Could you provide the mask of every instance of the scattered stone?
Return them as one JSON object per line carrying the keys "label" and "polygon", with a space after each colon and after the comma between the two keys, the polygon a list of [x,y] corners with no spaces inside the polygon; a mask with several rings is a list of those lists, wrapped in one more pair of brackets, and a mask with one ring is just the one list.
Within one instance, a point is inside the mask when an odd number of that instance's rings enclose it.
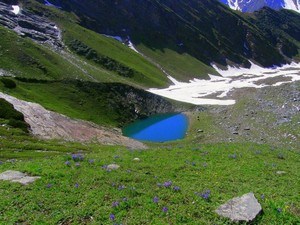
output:
{"label": "scattered stone", "polygon": [[281,175],[286,174],[286,172],[284,171],[276,171],[276,174]]}
{"label": "scattered stone", "polygon": [[246,131],[249,131],[250,129],[251,128],[247,127],[243,129]]}
{"label": "scattered stone", "polygon": [[236,135],[240,134],[236,131],[232,133],[235,135]]}
{"label": "scattered stone", "polygon": [[200,129],[196,131],[199,133],[203,133],[204,131]]}
{"label": "scattered stone", "polygon": [[133,161],[140,161],[140,158],[134,158]]}
{"label": "scattered stone", "polygon": [[4,180],[13,182],[17,182],[23,184],[23,185],[27,185],[34,182],[36,180],[41,178],[42,177],[34,176],[29,176],[24,173],[17,171],[8,170],[0,174],[0,180]]}
{"label": "scattered stone", "polygon": [[111,164],[107,166],[107,170],[116,170],[120,168],[120,166],[116,164]]}
{"label": "scattered stone", "polygon": [[224,217],[231,219],[232,221],[239,222],[249,222],[254,220],[258,214],[262,211],[262,207],[261,206],[255,197],[253,193],[249,193],[239,197],[237,197],[230,200],[226,203],[220,206],[216,211],[217,214]]}

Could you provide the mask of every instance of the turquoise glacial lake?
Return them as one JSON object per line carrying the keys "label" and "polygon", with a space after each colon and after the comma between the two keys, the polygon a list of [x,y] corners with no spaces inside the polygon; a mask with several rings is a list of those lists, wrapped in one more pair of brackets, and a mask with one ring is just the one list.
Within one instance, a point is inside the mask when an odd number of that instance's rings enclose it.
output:
{"label": "turquoise glacial lake", "polygon": [[163,142],[181,139],[185,137],[188,127],[188,119],[186,115],[179,113],[181,114],[171,114],[160,114],[148,117],[147,119],[139,120],[123,128],[123,135],[138,140],[142,141],[159,142]]}

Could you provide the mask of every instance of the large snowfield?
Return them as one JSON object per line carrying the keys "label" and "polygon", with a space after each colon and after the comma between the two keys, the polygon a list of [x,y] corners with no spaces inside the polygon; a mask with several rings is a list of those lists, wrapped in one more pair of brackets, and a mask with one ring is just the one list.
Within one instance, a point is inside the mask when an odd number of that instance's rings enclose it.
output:
{"label": "large snowfield", "polygon": [[229,93],[235,89],[244,88],[260,88],[268,86],[278,86],[285,83],[288,83],[300,80],[300,63],[293,63],[279,67],[269,68],[263,68],[252,63],[250,68],[237,68],[228,66],[226,70],[222,70],[214,66],[214,67],[221,76],[209,75],[211,79],[207,80],[194,79],[188,83],[180,82],[170,76],[169,78],[174,84],[165,89],[150,89],[149,92],[172,99],[183,102],[191,103],[197,105],[233,105],[236,101],[229,97]]}

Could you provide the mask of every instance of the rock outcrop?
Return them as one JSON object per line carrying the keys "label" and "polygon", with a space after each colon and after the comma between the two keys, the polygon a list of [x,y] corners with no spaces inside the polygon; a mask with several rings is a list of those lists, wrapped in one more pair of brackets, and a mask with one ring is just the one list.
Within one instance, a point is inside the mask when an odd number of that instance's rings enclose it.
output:
{"label": "rock outcrop", "polygon": [[55,48],[61,48],[63,45],[61,41],[61,32],[56,24],[43,17],[33,14],[26,10],[22,9],[18,10],[14,10],[11,5],[8,5],[0,1],[0,24],[8,28],[13,30],[23,37],[28,37],[37,42],[44,44],[46,43]]}
{"label": "rock outcrop", "polygon": [[107,145],[120,145],[128,147],[134,149],[144,149],[147,147],[142,143],[123,136],[121,133],[113,129],[102,127],[90,122],[80,120],[72,119],[68,117],[58,113],[47,110],[45,108],[38,104],[24,101],[2,93],[0,91],[0,98],[3,98],[14,106],[15,109],[20,112],[24,115],[25,122],[30,125],[32,134],[40,138],[45,139],[61,139],[69,141],[90,142],[96,142]]}
{"label": "rock outcrop", "polygon": [[38,176],[28,176],[27,174],[17,171],[8,170],[0,174],[0,180],[10,181],[12,182],[16,182],[25,185],[27,185],[34,182],[36,180],[42,178]]}

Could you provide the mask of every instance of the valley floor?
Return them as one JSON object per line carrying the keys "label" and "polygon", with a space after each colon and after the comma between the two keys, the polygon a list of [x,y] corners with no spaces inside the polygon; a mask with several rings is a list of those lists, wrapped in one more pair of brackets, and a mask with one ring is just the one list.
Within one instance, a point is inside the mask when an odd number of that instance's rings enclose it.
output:
{"label": "valley floor", "polygon": [[[228,220],[219,217],[215,212],[218,206],[234,197],[253,192],[263,209],[263,213],[256,219],[254,224],[300,224],[299,172],[300,161],[299,152],[299,109],[299,81],[278,87],[258,89],[245,89],[235,92],[237,104],[230,106],[211,106],[187,113],[190,119],[190,129],[185,140],[158,144],[148,144],[149,150],[135,150],[119,146],[104,146],[99,144],[58,141],[43,141],[30,136],[17,129],[9,127],[1,120],[0,132],[1,136],[0,149],[0,173],[9,170],[16,170],[42,178],[27,186],[6,181],[0,181],[0,224],[171,224],[231,224]],[[108,170],[110,164],[116,164],[120,166],[117,170]],[[202,194],[209,190],[210,194],[204,198]]]}

